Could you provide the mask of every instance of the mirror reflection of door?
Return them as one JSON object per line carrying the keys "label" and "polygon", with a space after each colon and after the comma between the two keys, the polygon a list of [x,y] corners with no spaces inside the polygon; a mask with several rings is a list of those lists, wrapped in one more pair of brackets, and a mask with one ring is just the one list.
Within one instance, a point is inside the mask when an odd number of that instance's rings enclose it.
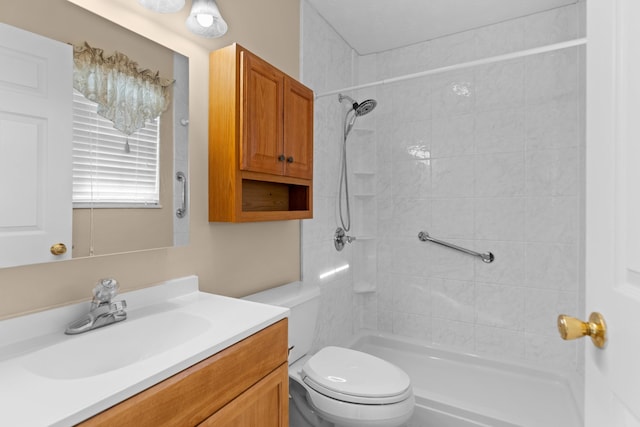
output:
{"label": "mirror reflection of door", "polygon": [[[0,182],[0,267],[28,264],[70,258],[72,221],[71,196],[71,130],[68,125],[72,112],[72,46],[0,23],[0,95],[0,168],[2,175]],[[56,255],[52,252],[51,247],[62,243],[66,248],[66,252]]]}

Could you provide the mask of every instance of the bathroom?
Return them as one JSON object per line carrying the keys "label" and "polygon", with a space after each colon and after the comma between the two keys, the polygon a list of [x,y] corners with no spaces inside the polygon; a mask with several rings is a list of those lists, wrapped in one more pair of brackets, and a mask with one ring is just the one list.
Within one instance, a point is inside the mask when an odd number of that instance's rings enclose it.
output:
{"label": "bathroom", "polygon": [[[314,346],[349,342],[360,329],[391,333],[464,354],[473,353],[493,359],[576,375],[579,389],[584,373],[584,341],[565,342],[558,338],[554,320],[560,312],[585,318],[584,208],[585,200],[585,98],[584,46],[523,58],[518,58],[402,82],[344,92],[357,100],[377,99],[377,109],[359,119],[352,140],[352,161],[368,167],[351,181],[354,194],[352,235],[374,238],[357,240],[340,253],[333,246],[342,125],[347,106],[339,103],[337,94],[318,97],[315,106],[314,220],[235,224],[209,223],[207,219],[207,92],[194,89],[207,84],[209,51],[238,41],[312,88],[317,95],[362,84],[585,37],[584,2],[399,49],[359,56],[319,14],[310,1],[283,0],[268,6],[258,0],[235,6],[219,1],[230,23],[229,33],[220,39],[201,41],[172,35],[152,12],[131,13],[126,0],[100,4],[79,0],[72,1],[189,57],[190,82],[189,127],[190,224],[189,245],[10,268],[0,270],[0,317],[6,318],[87,300],[94,282],[101,277],[116,276],[126,291],[195,273],[206,292],[238,297],[301,278],[321,285],[321,315]],[[495,254],[496,262],[490,265],[418,241],[417,232],[428,231],[435,237]],[[453,75],[460,94],[449,98],[444,90]],[[419,149],[418,157],[406,156],[409,143]],[[15,5],[4,4],[2,16],[11,16]]]}

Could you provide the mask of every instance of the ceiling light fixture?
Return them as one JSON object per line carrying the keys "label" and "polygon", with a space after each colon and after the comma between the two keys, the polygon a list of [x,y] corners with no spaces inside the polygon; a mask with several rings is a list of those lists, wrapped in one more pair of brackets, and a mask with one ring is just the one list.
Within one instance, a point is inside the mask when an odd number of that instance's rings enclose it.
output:
{"label": "ceiling light fixture", "polygon": [[185,0],[138,0],[139,4],[146,8],[155,12],[162,13],[174,13],[179,11],[183,8],[185,4]]}
{"label": "ceiling light fixture", "polygon": [[186,21],[187,28],[195,34],[209,38],[214,38],[222,36],[227,32],[228,28],[227,24],[224,20],[214,0],[193,0],[191,11]]}

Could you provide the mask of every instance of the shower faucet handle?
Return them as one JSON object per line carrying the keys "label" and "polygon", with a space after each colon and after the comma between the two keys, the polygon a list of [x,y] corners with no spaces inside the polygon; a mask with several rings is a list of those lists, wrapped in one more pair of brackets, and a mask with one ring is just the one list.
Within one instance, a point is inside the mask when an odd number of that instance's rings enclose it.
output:
{"label": "shower faucet handle", "polygon": [[341,251],[344,247],[346,243],[351,243],[356,240],[356,236],[348,236],[343,228],[338,227],[334,234],[334,245],[337,251]]}

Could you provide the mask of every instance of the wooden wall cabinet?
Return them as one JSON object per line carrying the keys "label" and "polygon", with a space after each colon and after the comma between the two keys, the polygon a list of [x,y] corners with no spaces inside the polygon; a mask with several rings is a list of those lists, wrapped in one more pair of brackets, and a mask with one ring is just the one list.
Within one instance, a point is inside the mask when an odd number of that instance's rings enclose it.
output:
{"label": "wooden wall cabinet", "polygon": [[210,56],[209,147],[209,220],[231,222],[263,221],[312,218],[313,152],[313,91],[236,43],[225,48],[212,52]]}
{"label": "wooden wall cabinet", "polygon": [[109,409],[80,424],[83,427],[108,426],[131,427],[153,427],[164,426],[289,427],[288,408],[287,318],[259,332]]}

